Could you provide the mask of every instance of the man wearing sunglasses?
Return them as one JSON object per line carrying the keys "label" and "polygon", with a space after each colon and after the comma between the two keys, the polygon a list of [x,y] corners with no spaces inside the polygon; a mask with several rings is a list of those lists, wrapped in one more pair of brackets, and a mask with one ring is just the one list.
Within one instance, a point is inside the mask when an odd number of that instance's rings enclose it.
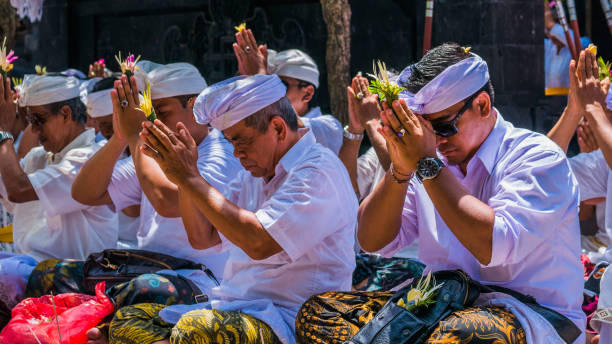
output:
{"label": "man wearing sunglasses", "polygon": [[[407,89],[390,108],[384,104],[381,133],[385,138],[392,163],[388,173],[369,196],[360,204],[358,238],[363,250],[391,256],[417,239],[419,258],[430,271],[461,269],[473,279],[484,284],[501,286],[534,297],[540,305],[554,311],[560,316],[553,320],[507,294],[483,294],[474,305],[444,318],[429,339],[436,343],[443,338],[449,342],[475,342],[472,338],[495,338],[497,343],[584,342],[585,314],[581,311],[583,274],[579,259],[578,186],[563,151],[545,136],[513,127],[493,105],[493,93],[487,65],[480,57],[453,43],[447,43],[431,50],[417,63],[405,69],[399,77],[399,84]],[[335,332],[320,324],[346,324],[337,330],[347,332],[350,339],[380,307],[371,309],[371,314],[360,313],[356,320],[333,300],[348,299],[333,293],[315,296],[305,303],[297,318],[297,334],[309,333],[310,338],[330,342]],[[382,292],[371,294],[353,294],[350,309],[355,309],[354,298],[363,298],[364,304],[384,304],[392,294]],[[576,330],[572,336],[555,332],[560,318],[563,324],[560,328]],[[324,313],[312,314],[315,309],[327,309]],[[329,312],[330,306],[338,312]]]}
{"label": "man wearing sunglasses", "polygon": [[[84,259],[91,253],[115,247],[117,240],[117,215],[106,206],[86,206],[71,198],[71,187],[76,175],[83,165],[100,147],[94,140],[95,136],[93,129],[85,129],[86,111],[79,97],[79,81],[72,77],[27,75],[24,81],[20,100],[27,109],[27,117],[32,127],[32,131],[38,135],[41,146],[32,149],[22,160],[18,159],[13,144],[13,138],[8,132],[16,116],[16,107],[8,78],[0,79],[0,178],[0,199],[14,214],[13,238],[16,245],[24,255],[11,257],[12,261],[23,258],[26,265],[47,259]],[[3,292],[0,300],[10,307],[23,295],[28,270],[24,264],[9,264],[6,259],[0,259],[0,288]],[[22,279],[17,279],[17,270]]]}

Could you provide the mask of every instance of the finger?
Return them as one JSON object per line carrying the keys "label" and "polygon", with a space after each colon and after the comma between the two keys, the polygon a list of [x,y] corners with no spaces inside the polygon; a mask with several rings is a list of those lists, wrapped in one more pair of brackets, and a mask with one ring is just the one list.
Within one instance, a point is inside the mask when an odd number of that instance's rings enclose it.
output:
{"label": "finger", "polygon": [[569,73],[570,85],[577,85],[577,74],[576,76],[577,70],[577,63],[575,60],[571,60],[570,64],[569,65]]}
{"label": "finger", "polygon": [[393,111],[389,109],[390,110],[385,110],[385,113],[388,119],[390,127],[397,133],[398,132],[403,128],[397,116]]}
{"label": "finger", "polygon": [[140,138],[144,141],[144,143],[148,145],[152,148],[158,152],[167,152],[166,148],[163,144],[152,132],[152,131],[147,128],[143,128],[139,134]]}
{"label": "finger", "polygon": [[419,119],[417,118],[407,106],[404,99],[393,102],[394,108],[397,108],[396,113],[399,118],[402,125],[410,134],[414,134],[421,127]]}
{"label": "finger", "polygon": [[132,76],[129,78],[129,82],[131,89],[132,93],[131,95],[135,106],[138,107],[139,105],[139,96],[138,91],[139,93],[138,86],[136,80],[134,76]]}
{"label": "finger", "polygon": [[158,119],[157,118],[154,122],[155,127],[156,127],[168,137],[170,141],[173,145],[176,145],[179,141],[174,133],[162,122]]}
{"label": "finger", "polygon": [[360,84],[362,89],[362,93],[363,91],[364,95],[369,96],[370,94],[370,92],[368,86],[369,82],[368,82],[367,78],[363,77],[360,77]]}
{"label": "finger", "polygon": [[11,82],[9,77],[6,77],[5,80],[4,91],[5,101],[8,103],[12,102],[13,97],[12,95],[12,91],[10,85]]}
{"label": "finger", "polygon": [[173,147],[172,141],[170,139],[158,126],[151,123],[147,123],[143,124],[144,129],[145,128],[163,145],[166,150],[171,150]]}
{"label": "finger", "polygon": [[360,77],[356,76],[352,79],[351,86],[353,90],[358,92],[360,89],[359,82],[359,78]]}
{"label": "finger", "polygon": [[186,126],[181,122],[177,122],[177,131],[181,140],[186,146],[188,148],[191,150],[195,149],[197,146],[194,140]]}
{"label": "finger", "polygon": [[251,48],[256,49],[258,48],[258,46],[251,29],[248,29],[246,34],[247,38],[247,41],[251,47]]}
{"label": "finger", "polygon": [[1,76],[0,79],[3,82],[0,82],[0,95],[4,96],[0,99],[0,103],[4,103],[6,100],[5,96],[4,98],[5,92],[5,80],[9,77],[5,77]]}
{"label": "finger", "polygon": [[128,78],[124,75],[123,77],[122,75],[120,80],[122,84],[123,88],[125,92],[126,100],[127,100],[129,105],[127,106],[134,107],[135,103],[133,95],[133,91],[130,85]]}
{"label": "finger", "polygon": [[593,62],[592,55],[590,51],[591,50],[586,50],[585,53],[585,74],[587,78],[589,78],[593,77]]}
{"label": "finger", "polygon": [[242,32],[238,32],[237,34],[236,32],[236,41],[240,48],[243,49],[244,49],[247,44],[246,43],[242,34]]}
{"label": "finger", "polygon": [[246,73],[245,69],[244,68],[244,59],[245,61],[244,55],[244,51],[239,47],[237,43],[233,43],[233,45],[232,45],[236,58],[238,62],[238,67],[240,74],[245,75]]}
{"label": "finger", "polygon": [[[400,144],[401,141],[397,134],[390,126],[386,125],[383,126],[383,127],[379,129],[379,133],[381,133],[387,142],[389,144],[396,145]],[[388,118],[385,112],[381,112],[381,118],[383,118],[384,116],[383,123],[388,120]]]}
{"label": "finger", "polygon": [[583,50],[580,54],[578,63],[577,72],[577,77],[580,82],[584,81],[586,79],[585,64],[585,53]]}
{"label": "finger", "polygon": [[[126,96],[124,88],[122,83],[120,80],[116,80],[118,81],[115,81],[115,87],[114,87],[118,97],[118,105],[121,106],[121,101],[122,103],[125,99],[126,101]],[[123,111],[118,112],[121,113],[123,113]]]}
{"label": "finger", "polygon": [[154,159],[158,164],[163,161],[163,156],[153,148],[145,144],[146,145],[141,145],[140,149],[142,153],[149,157]]}

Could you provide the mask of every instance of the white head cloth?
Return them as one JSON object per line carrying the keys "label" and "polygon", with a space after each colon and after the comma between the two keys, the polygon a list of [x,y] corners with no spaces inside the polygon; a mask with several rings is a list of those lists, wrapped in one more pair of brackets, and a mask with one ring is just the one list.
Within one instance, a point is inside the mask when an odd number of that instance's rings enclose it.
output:
{"label": "white head cloth", "polygon": [[113,114],[113,107],[110,94],[113,88],[87,93],[84,102],[87,108],[87,112],[91,117],[96,118],[107,116]]}
{"label": "white head cloth", "polygon": [[258,111],[282,98],[286,93],[286,88],[277,75],[270,75],[258,74],[251,76],[239,76],[228,79],[215,84],[207,88],[197,97],[194,107],[194,114],[197,122],[201,124],[209,124],[214,128],[220,130],[224,130],[230,127]]}
{"label": "white head cloth", "polygon": [[148,73],[148,81],[151,86],[151,99],[157,99],[185,95],[198,94],[207,87],[207,83],[195,66],[188,63],[173,63],[160,66]]}
{"label": "white head cloth", "polygon": [[289,77],[308,82],[312,84],[318,89],[319,83],[319,71],[317,65],[311,57],[302,51],[297,49],[290,49],[276,53],[274,50],[268,50],[268,73]]}
{"label": "white head cloth", "polygon": [[36,106],[49,104],[66,100],[79,97],[81,92],[79,90],[80,82],[76,77],[27,75],[24,78],[22,86],[23,94],[21,99],[23,100],[23,106]]}
{"label": "white head cloth", "polygon": [[134,76],[136,80],[139,90],[142,91],[146,88],[147,83],[149,83],[148,77],[148,73],[163,65],[147,60],[140,60],[136,65],[136,69],[134,73]]}
{"label": "white head cloth", "polygon": [[[398,98],[405,99],[407,106],[413,111],[419,114],[429,114],[438,112],[450,107],[459,102],[467,98],[479,90],[486,84],[489,79],[489,74],[486,62],[477,55],[472,53],[472,57],[468,58],[448,67],[415,94],[408,91],[403,91]],[[402,71],[399,78],[399,84],[400,86],[406,82],[412,72],[412,65]]]}

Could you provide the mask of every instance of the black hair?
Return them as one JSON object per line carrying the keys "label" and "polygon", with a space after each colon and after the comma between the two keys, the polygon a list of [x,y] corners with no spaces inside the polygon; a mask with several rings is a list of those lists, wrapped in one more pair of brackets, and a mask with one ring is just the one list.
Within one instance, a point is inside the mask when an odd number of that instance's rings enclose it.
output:
{"label": "black hair", "polygon": [[191,94],[189,95],[181,95],[173,97],[175,98],[180,102],[184,109],[185,108],[186,108],[188,103],[190,99],[198,96],[198,94]]}
{"label": "black hair", "polygon": [[111,76],[103,79],[97,82],[96,83],[92,89],[91,93],[95,92],[109,89],[114,88],[114,82],[120,79],[115,76]]}
{"label": "black hair", "polygon": [[297,131],[298,125],[297,116],[290,102],[285,95],[281,99],[263,108],[245,119],[245,125],[248,127],[253,127],[262,133],[266,132],[269,126],[270,121],[275,117],[281,117],[287,124],[291,131]]}
{"label": "black hair", "polygon": [[[428,51],[419,62],[411,66],[411,75],[402,86],[412,93],[416,93],[447,68],[463,60],[473,56],[457,43],[449,42],[438,46]],[[492,107],[494,103],[494,90],[490,79],[481,90],[477,91],[477,93],[484,91],[489,95]]]}
{"label": "black hair", "polygon": [[87,120],[87,116],[86,107],[81,100],[80,97],[76,97],[70,99],[45,105],[46,108],[54,114],[58,114],[63,106],[69,106],[71,109],[71,119],[75,122],[80,124],[84,124]]}

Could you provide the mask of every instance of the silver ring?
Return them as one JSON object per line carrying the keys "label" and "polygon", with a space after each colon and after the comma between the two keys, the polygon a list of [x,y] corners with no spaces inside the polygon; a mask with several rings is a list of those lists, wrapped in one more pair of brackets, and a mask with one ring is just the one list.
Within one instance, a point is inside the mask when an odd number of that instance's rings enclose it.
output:
{"label": "silver ring", "polygon": [[406,130],[403,128],[401,129],[397,132],[397,136],[400,138],[404,137],[406,134]]}
{"label": "silver ring", "polygon": [[251,50],[250,46],[247,45],[244,49],[247,54],[251,51]]}
{"label": "silver ring", "polygon": [[121,107],[126,108],[129,104],[130,103],[126,100],[122,100],[120,103]]}
{"label": "silver ring", "polygon": [[360,100],[363,98],[364,94],[362,92],[358,92],[356,95],[356,97],[359,101]]}

